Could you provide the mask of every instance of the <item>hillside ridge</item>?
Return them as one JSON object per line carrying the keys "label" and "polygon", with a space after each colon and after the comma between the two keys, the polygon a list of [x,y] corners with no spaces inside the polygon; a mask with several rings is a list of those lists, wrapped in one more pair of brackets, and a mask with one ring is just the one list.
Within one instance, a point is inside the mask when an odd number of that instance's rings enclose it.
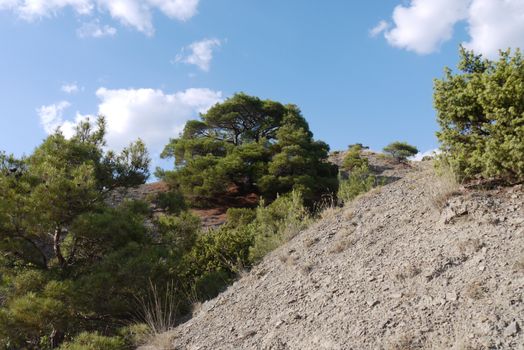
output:
{"label": "hillside ridge", "polygon": [[[524,317],[522,294],[524,290],[524,193],[522,185],[492,190],[463,190],[451,196],[442,210],[435,208],[433,195],[438,182],[430,162],[417,163],[399,180],[365,194],[346,207],[332,213],[272,253],[249,273],[216,298],[203,304],[194,317],[171,332],[173,349],[496,349],[522,349]],[[155,349],[153,345],[141,349]]]}

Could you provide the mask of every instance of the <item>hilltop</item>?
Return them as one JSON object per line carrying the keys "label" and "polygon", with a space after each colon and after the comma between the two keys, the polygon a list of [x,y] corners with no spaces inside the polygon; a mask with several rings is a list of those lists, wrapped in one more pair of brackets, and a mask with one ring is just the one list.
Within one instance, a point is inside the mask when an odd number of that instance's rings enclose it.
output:
{"label": "hilltop", "polygon": [[383,169],[392,182],[359,197],[344,208],[328,210],[321,220],[267,256],[263,261],[216,298],[203,304],[191,319],[168,334],[160,335],[146,349],[165,348],[184,349],[488,349],[517,349],[524,344],[524,307],[522,296],[524,288],[524,191],[522,184],[504,188],[483,189],[472,187],[452,188],[435,176],[431,162],[415,162],[410,166]]}

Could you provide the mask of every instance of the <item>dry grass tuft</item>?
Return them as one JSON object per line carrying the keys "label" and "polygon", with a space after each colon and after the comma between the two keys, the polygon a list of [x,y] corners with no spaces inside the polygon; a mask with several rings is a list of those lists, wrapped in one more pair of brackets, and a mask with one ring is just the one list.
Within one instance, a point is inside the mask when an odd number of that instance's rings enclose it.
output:
{"label": "dry grass tuft", "polygon": [[348,238],[344,239],[343,239],[336,242],[329,251],[329,253],[333,254],[337,254],[341,253],[351,246],[354,242],[350,239]]}
{"label": "dry grass tuft", "polygon": [[139,320],[148,326],[152,335],[158,335],[171,330],[176,327],[176,318],[178,307],[178,303],[176,299],[176,289],[173,282],[167,283],[166,288],[162,291],[150,281],[149,291],[146,296],[138,296],[136,297],[139,307],[137,314]]}
{"label": "dry grass tuft", "polygon": [[388,344],[386,345],[386,349],[389,350],[409,350],[422,349],[422,345],[417,337],[414,336],[410,334],[403,334],[394,339]]}
{"label": "dry grass tuft", "polygon": [[460,185],[457,180],[455,175],[450,167],[441,164],[438,170],[438,174],[435,174],[434,181],[428,182],[428,186],[427,191],[429,195],[428,197],[430,202],[430,205],[437,210],[440,211],[445,207],[450,198],[460,193]]}
{"label": "dry grass tuft", "polygon": [[471,239],[471,238],[464,241],[459,242],[457,245],[459,252],[463,254],[473,254],[481,250],[485,245],[480,239]]}
{"label": "dry grass tuft", "polygon": [[469,298],[474,300],[478,300],[483,298],[484,297],[485,297],[488,292],[488,289],[482,282],[476,281],[468,285],[465,291],[465,295]]}
{"label": "dry grass tuft", "polygon": [[300,271],[304,276],[308,276],[311,272],[313,270],[314,266],[312,263],[306,263],[300,267]]}
{"label": "dry grass tuft", "polygon": [[171,332],[166,332],[164,333],[158,334],[152,338],[150,345],[148,346],[148,350],[174,350],[173,339],[174,341],[175,335]]}
{"label": "dry grass tuft", "polygon": [[317,237],[313,238],[309,238],[304,241],[304,246],[308,248],[319,242],[321,240]]}
{"label": "dry grass tuft", "polygon": [[419,267],[414,265],[415,264],[412,264],[401,267],[394,275],[397,280],[402,281],[413,278],[420,274],[422,271]]}
{"label": "dry grass tuft", "polygon": [[327,206],[329,207],[325,207],[320,213],[320,218],[323,219],[330,219],[334,217],[335,217],[336,214],[340,212],[341,209],[337,207],[331,206]]}
{"label": "dry grass tuft", "polygon": [[191,313],[193,317],[198,314],[201,310],[203,305],[202,302],[198,301],[191,304]]}
{"label": "dry grass tuft", "polygon": [[283,264],[287,265],[288,266],[293,266],[297,264],[298,258],[290,253],[281,253],[278,257],[279,261]]}
{"label": "dry grass tuft", "polygon": [[515,270],[519,271],[520,272],[524,272],[524,257],[523,255],[520,259],[515,262],[514,266]]}

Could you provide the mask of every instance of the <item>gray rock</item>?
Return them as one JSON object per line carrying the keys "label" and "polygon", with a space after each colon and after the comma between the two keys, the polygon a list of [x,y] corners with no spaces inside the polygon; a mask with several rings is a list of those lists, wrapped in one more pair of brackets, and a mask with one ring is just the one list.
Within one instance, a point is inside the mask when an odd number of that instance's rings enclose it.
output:
{"label": "gray rock", "polygon": [[518,324],[515,320],[508,325],[504,331],[504,336],[509,337],[507,336],[512,336],[518,333],[520,329]]}

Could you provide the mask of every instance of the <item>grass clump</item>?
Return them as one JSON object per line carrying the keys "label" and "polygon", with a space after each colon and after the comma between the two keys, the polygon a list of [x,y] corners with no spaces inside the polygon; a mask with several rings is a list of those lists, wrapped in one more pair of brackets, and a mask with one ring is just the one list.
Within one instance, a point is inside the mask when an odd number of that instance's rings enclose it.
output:
{"label": "grass clump", "polygon": [[341,172],[339,179],[339,187],[337,195],[339,204],[343,204],[348,203],[361,194],[369,191],[374,187],[382,184],[377,177],[372,171],[367,158],[362,156],[362,150],[365,148],[360,144],[354,144],[356,145],[351,145],[344,159],[343,164],[341,169],[348,173]]}
{"label": "grass clump", "polygon": [[123,339],[119,337],[110,337],[104,336],[96,332],[91,333],[87,332],[82,332],[71,341],[65,343],[60,346],[59,350],[124,350],[128,348]]}
{"label": "grass clump", "polygon": [[268,253],[281,245],[309,226],[313,220],[307,208],[304,206],[301,194],[297,191],[293,191],[288,195],[280,197],[270,205],[265,208],[262,203],[256,212],[256,218],[248,227],[253,233],[254,241],[249,253],[250,260],[254,263],[259,261]]}
{"label": "grass clump", "polygon": [[429,181],[427,191],[429,195],[430,206],[439,211],[443,208],[451,197],[459,193],[460,185],[454,172],[447,162],[443,161],[435,163],[435,181]]}
{"label": "grass clump", "polygon": [[339,189],[337,195],[339,203],[343,204],[348,203],[361,194],[370,191],[374,187],[380,184],[376,176],[370,171],[369,167],[365,166],[364,167],[356,168],[351,171],[346,179],[340,179]]}

